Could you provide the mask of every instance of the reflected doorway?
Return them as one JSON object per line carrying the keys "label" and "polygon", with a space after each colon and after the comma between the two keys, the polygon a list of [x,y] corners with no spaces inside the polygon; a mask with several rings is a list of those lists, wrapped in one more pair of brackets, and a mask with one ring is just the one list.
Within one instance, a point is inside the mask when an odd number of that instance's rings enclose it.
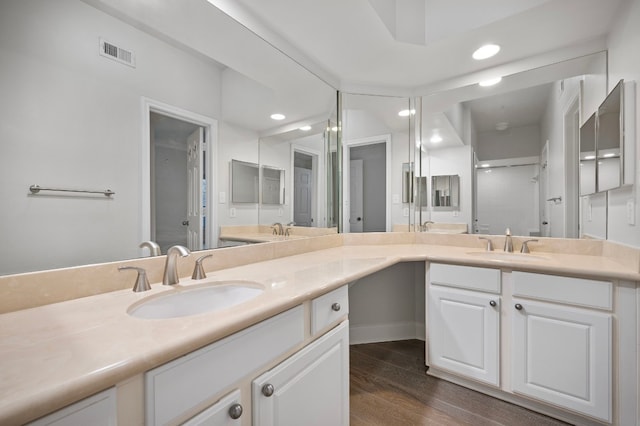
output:
{"label": "reflected doorway", "polygon": [[[217,121],[211,118],[146,98],[142,98],[143,116],[142,146],[140,167],[142,180],[141,203],[141,229],[140,241],[152,240],[159,244],[163,254],[172,245],[181,244],[192,250],[215,248],[218,237],[217,220],[211,200],[215,189],[215,158],[217,135]],[[140,255],[145,257],[149,254],[146,249],[140,249]]]}
{"label": "reflected doorway", "polygon": [[206,193],[202,190],[206,188],[207,170],[205,159],[205,128],[197,124],[153,112],[150,113],[151,148],[151,238],[158,243],[163,254],[170,247],[177,244],[187,247],[191,250],[201,250],[205,245],[204,237],[206,228],[206,219],[203,212],[206,207]]}
{"label": "reflected doorway", "polygon": [[388,191],[389,185],[389,179],[387,171],[389,167],[390,135],[377,136],[358,140],[345,141],[344,148],[344,170],[348,171],[344,184],[345,202],[343,222],[345,232],[381,232],[390,231],[390,207]]}
{"label": "reflected doorway", "polygon": [[315,183],[314,172],[314,159],[312,156],[302,152],[294,151],[294,186],[293,211],[294,209],[293,219],[296,226],[300,226],[309,227],[314,226],[314,203],[315,199],[314,192]]}

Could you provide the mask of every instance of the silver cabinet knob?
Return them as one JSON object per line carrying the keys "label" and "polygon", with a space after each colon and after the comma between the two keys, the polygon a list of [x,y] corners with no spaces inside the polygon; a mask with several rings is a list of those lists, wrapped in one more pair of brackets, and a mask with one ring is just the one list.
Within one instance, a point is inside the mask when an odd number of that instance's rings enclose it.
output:
{"label": "silver cabinet knob", "polygon": [[490,306],[494,307],[498,305],[497,304],[494,300],[492,300],[489,302]]}
{"label": "silver cabinet knob", "polygon": [[519,303],[515,304],[515,309],[520,310],[524,309],[522,308],[524,307],[520,304]]}
{"label": "silver cabinet knob", "polygon": [[333,303],[331,307],[333,311],[337,311],[336,312],[340,311],[341,307],[339,303],[335,302],[336,303]]}
{"label": "silver cabinet knob", "polygon": [[274,391],[274,386],[271,384],[265,384],[262,388],[262,392],[264,396],[269,397],[273,395]]}
{"label": "silver cabinet knob", "polygon": [[235,403],[230,407],[228,412],[230,417],[231,418],[235,420],[240,418],[243,412],[243,409],[241,405],[237,403]]}

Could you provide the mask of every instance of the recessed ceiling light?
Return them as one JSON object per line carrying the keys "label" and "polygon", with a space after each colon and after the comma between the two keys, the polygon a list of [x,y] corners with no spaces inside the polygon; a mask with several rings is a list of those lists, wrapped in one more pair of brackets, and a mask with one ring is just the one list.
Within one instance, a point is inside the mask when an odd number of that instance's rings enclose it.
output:
{"label": "recessed ceiling light", "polygon": [[310,125],[306,125],[301,127],[298,129],[302,131],[307,131],[311,130],[312,127]]}
{"label": "recessed ceiling light", "polygon": [[500,50],[500,46],[495,44],[488,44],[482,46],[475,51],[472,55],[473,59],[477,60],[481,60],[489,58],[497,54]]}
{"label": "recessed ceiling light", "polygon": [[593,160],[597,157],[594,155],[588,155],[583,158],[586,160]]}
{"label": "recessed ceiling light", "polygon": [[505,121],[504,122],[500,122],[496,123],[495,128],[498,131],[503,131],[508,129],[509,125],[509,123]]}
{"label": "recessed ceiling light", "polygon": [[338,127],[336,126],[332,127],[331,126],[331,131],[336,132],[338,131]]}
{"label": "recessed ceiling light", "polygon": [[603,155],[603,158],[611,158],[616,156],[616,154],[614,153],[608,153]]}
{"label": "recessed ceiling light", "polygon": [[430,142],[435,143],[439,143],[443,141],[443,138],[439,135],[434,135],[430,138]]}
{"label": "recessed ceiling light", "polygon": [[485,164],[481,164],[480,167],[482,168],[486,168],[490,167],[490,164],[486,163]]}
{"label": "recessed ceiling light", "polygon": [[398,111],[398,115],[402,117],[406,117],[410,115],[415,115],[416,111],[415,109],[410,109],[412,110],[407,109],[399,112]]}
{"label": "recessed ceiling light", "polygon": [[282,120],[286,118],[285,115],[279,113],[275,113],[270,116],[271,119],[276,120]]}
{"label": "recessed ceiling light", "polygon": [[497,77],[495,78],[486,80],[479,82],[479,85],[483,87],[493,86],[494,85],[499,83],[502,79],[502,77]]}

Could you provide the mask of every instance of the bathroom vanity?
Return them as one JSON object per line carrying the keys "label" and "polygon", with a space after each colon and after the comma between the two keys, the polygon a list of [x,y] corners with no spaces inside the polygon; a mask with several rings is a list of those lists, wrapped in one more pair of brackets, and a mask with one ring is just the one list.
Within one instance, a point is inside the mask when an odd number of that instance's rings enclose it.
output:
{"label": "bathroom vanity", "polygon": [[[0,423],[69,424],[154,424],[276,424],[295,424],[303,417],[317,419],[323,424],[348,424],[348,395],[349,293],[347,284],[356,281],[363,287],[371,275],[403,262],[425,262],[426,345],[429,373],[576,424],[638,424],[638,282],[640,278],[637,252],[603,242],[542,239],[531,256],[488,254],[476,236],[403,233],[358,235],[335,235],[259,245],[217,250],[207,272],[211,283],[241,280],[256,282],[265,292],[230,309],[176,318],[148,320],[131,316],[127,311],[148,299],[201,285],[185,277],[176,288],[154,284],[149,292],[133,293],[129,288],[0,314],[0,362],[3,366],[0,388]],[[51,275],[51,285],[69,285],[92,272],[92,268]],[[13,288],[35,277],[12,277]],[[180,271],[189,271],[193,259],[181,259]],[[0,281],[0,290],[9,285],[9,278]],[[114,270],[120,263],[100,266]],[[514,236],[515,247],[522,243]],[[235,263],[244,255],[244,264]]]}

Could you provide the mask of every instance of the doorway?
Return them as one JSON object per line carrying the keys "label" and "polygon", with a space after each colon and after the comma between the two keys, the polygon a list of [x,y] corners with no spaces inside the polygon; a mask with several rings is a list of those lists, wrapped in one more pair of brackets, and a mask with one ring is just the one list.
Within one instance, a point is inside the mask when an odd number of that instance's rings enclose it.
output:
{"label": "doorway", "polygon": [[343,220],[344,232],[383,232],[391,230],[390,200],[389,193],[390,184],[388,171],[390,167],[390,134],[356,140],[344,141],[344,160],[345,180],[343,189],[345,196],[345,204]]}
{"label": "doorway", "polygon": [[215,186],[213,165],[216,144],[217,124],[215,120],[168,105],[143,98],[144,123],[143,127],[142,174],[142,214],[141,241],[152,240],[157,242],[164,254],[169,247],[178,244],[193,250],[214,248],[217,240],[217,222],[211,201]]}
{"label": "doorway", "polygon": [[306,153],[295,150],[293,158],[294,163],[293,204],[293,220],[296,226],[310,227],[315,226],[314,214],[316,201],[316,179],[314,167],[314,157]]}

